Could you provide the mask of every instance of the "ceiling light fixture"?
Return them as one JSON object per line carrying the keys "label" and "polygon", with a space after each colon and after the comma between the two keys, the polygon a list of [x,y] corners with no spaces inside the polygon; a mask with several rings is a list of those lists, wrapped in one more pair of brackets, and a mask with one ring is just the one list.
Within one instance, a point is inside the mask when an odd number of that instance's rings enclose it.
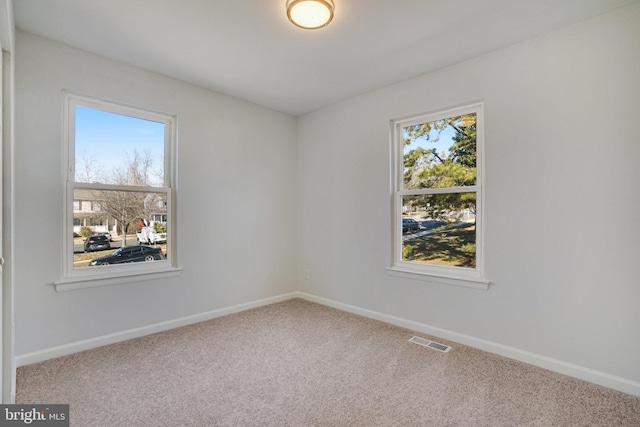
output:
{"label": "ceiling light fixture", "polygon": [[295,25],[304,29],[316,29],[321,28],[329,24],[333,18],[335,5],[332,0],[287,0],[287,18]]}

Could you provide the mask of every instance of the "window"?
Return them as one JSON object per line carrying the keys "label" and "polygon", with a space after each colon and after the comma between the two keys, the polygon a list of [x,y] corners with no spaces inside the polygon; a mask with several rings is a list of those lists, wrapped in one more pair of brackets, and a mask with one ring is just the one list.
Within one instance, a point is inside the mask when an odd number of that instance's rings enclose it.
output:
{"label": "window", "polygon": [[[164,273],[176,271],[175,234],[173,195],[175,174],[174,169],[176,124],[174,116],[124,105],[66,93],[64,99],[65,106],[64,139],[66,158],[64,179],[66,184],[63,263],[63,277],[56,285],[56,290],[63,290],[117,283],[119,277],[121,282],[159,277]],[[133,257],[127,262],[99,262],[110,258],[117,249],[139,244],[137,232],[141,226],[162,229],[166,234],[166,241],[152,244],[160,255],[153,257]],[[108,233],[111,237],[108,247],[86,244],[87,236]]]}
{"label": "window", "polygon": [[392,121],[393,171],[392,179],[393,257],[390,274],[482,289],[487,289],[488,283],[484,277],[482,251],[482,186],[483,108],[482,103],[441,112]]}

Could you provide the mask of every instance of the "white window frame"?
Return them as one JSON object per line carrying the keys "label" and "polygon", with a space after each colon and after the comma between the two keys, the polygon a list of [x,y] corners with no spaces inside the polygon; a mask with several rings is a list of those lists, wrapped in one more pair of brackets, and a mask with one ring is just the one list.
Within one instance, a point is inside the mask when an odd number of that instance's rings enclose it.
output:
{"label": "white window frame", "polygon": [[[484,104],[480,102],[445,110],[392,120],[390,124],[391,154],[391,182],[392,256],[391,265],[387,269],[389,275],[438,283],[448,285],[460,286],[484,290],[489,289],[489,282],[485,276],[484,263],[483,213],[484,159]],[[450,193],[465,193],[476,192],[476,267],[472,268],[445,266],[408,261],[402,260],[402,196]],[[404,140],[403,129],[409,126],[431,122],[472,113],[476,113],[476,186],[418,189],[407,190],[403,189],[404,181]]]}
{"label": "white window frame", "polygon": [[[177,117],[173,115],[111,101],[80,95],[65,91],[63,95],[63,182],[65,190],[63,209],[64,216],[63,227],[62,274],[60,280],[54,283],[56,291],[63,291],[157,279],[179,275],[181,269],[177,267],[175,205],[177,142]],[[73,235],[74,193],[76,189],[87,189],[151,192],[166,194],[167,206],[167,259],[159,261],[74,269],[73,249],[74,243]],[[75,182],[75,111],[76,105],[165,124],[164,161],[164,187],[155,187],[118,185]]]}

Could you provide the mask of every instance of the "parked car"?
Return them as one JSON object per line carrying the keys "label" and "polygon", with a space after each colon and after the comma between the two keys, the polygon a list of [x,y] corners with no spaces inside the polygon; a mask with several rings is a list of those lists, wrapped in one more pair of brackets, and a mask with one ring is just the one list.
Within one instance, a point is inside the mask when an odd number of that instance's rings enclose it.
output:
{"label": "parked car", "polygon": [[137,231],[137,239],[140,244],[149,244],[166,243],[167,239],[167,232],[160,233],[156,232],[152,227],[143,227]]}
{"label": "parked car", "polygon": [[106,231],[108,232],[99,232],[95,234],[98,235],[103,235],[107,237],[110,242],[114,241],[113,240],[112,236],[111,236],[110,232]]}
{"label": "parked car", "polygon": [[403,233],[416,231],[420,229],[421,227],[419,223],[415,220],[411,218],[403,218],[402,221],[402,231]]}
{"label": "parked car", "polygon": [[96,258],[89,262],[89,266],[116,264],[139,262],[161,260],[166,259],[160,247],[153,247],[142,245],[137,246],[130,246],[122,247],[113,252],[112,254]]}
{"label": "parked car", "polygon": [[108,237],[103,235],[93,235],[86,238],[84,242],[84,251],[87,252],[103,250],[110,249],[110,243]]}

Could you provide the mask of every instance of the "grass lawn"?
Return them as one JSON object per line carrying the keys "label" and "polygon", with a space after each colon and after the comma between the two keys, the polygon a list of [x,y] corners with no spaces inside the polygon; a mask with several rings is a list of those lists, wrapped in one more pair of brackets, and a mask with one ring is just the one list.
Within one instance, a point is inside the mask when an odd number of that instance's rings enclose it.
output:
{"label": "grass lawn", "polygon": [[403,244],[403,260],[422,262],[430,264],[475,268],[475,238],[476,236],[474,223],[458,223],[456,224],[443,226],[436,229],[430,234],[425,235],[407,240]]}

